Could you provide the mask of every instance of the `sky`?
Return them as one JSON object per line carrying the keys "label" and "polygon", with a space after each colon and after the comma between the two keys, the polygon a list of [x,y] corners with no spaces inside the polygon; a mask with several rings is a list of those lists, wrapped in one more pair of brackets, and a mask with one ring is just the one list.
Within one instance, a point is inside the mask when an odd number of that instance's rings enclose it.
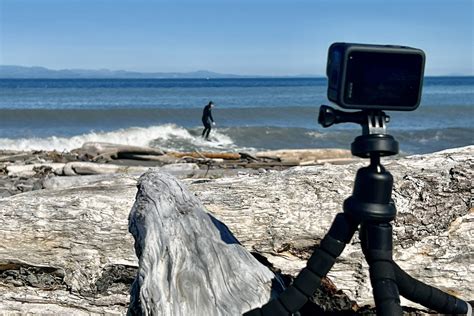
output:
{"label": "sky", "polygon": [[405,45],[423,49],[427,56],[425,75],[474,75],[473,0],[241,0],[49,0],[0,0],[0,65],[42,66],[53,69],[79,68],[84,69],[105,69],[150,72],[184,72],[207,70],[222,73],[246,75],[324,75],[328,48],[332,42],[348,42]]}

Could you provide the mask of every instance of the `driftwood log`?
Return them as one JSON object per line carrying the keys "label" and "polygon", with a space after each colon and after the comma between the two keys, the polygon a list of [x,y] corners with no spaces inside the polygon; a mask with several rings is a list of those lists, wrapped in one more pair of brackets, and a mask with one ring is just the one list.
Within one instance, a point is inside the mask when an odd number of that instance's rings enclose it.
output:
{"label": "driftwood log", "polygon": [[271,297],[272,285],[279,283],[274,274],[266,267],[261,264],[244,248],[240,244],[227,227],[206,212],[200,201],[173,177],[163,173],[151,172],[142,176],[139,181],[137,197],[129,217],[129,229],[135,239],[135,250],[139,260],[138,274],[132,288],[129,315],[239,315],[268,301]]}
{"label": "driftwood log", "polygon": [[354,158],[349,150],[343,149],[292,149],[290,150],[277,150],[271,151],[257,152],[255,155],[256,158],[264,158],[277,159],[280,161],[293,163],[297,165],[318,164],[325,161],[339,161],[343,162],[352,161]]}
{"label": "driftwood log", "polygon": [[130,285],[136,273],[137,260],[133,250],[133,238],[127,232],[127,217],[133,202],[136,191],[136,177],[108,175],[111,177],[96,182],[92,185],[65,189],[39,190],[16,195],[0,200],[0,223],[2,239],[0,246],[0,309],[1,313],[59,315],[124,315],[128,304]]}
{"label": "driftwood log", "polygon": [[[0,199],[0,222],[2,237],[0,245],[0,311],[7,313],[94,315],[125,314],[129,304],[129,290],[137,272],[138,262],[134,250],[132,237],[128,232],[128,217],[136,195],[137,175],[111,175],[90,176],[94,181],[81,182],[72,187],[33,191]],[[262,254],[284,273],[294,275],[303,267],[308,256],[327,230],[335,214],[340,211],[343,199],[350,194],[355,171],[366,162],[341,166],[332,165],[294,168],[281,172],[263,172],[259,174],[246,174],[220,179],[189,179],[183,180],[213,216],[226,224],[245,248]],[[474,146],[446,152],[390,160],[386,158],[384,163],[395,177],[394,197],[398,210],[398,217],[394,224],[395,260],[413,276],[469,300],[473,300],[474,214],[471,203],[472,190]],[[357,238],[345,250],[329,275],[332,281],[360,305],[373,302],[366,267]]]}
{"label": "driftwood log", "polygon": [[[394,224],[394,258],[402,268],[414,277],[468,300],[474,299],[474,211],[473,204],[474,145],[465,148],[427,155],[414,156],[403,159],[387,159],[383,162],[394,177],[395,183],[393,196],[399,212]],[[292,168],[282,172],[268,172],[259,176],[245,176],[212,180],[205,185],[191,182],[190,187],[212,214],[225,223],[245,247],[262,254],[284,273],[294,276],[303,268],[312,251],[325,234],[336,214],[342,211],[343,200],[351,194],[354,176],[358,168],[368,164],[364,161],[344,166],[334,165]],[[329,274],[330,279],[341,289],[360,304],[373,304],[367,265],[360,249],[360,242],[356,236],[347,247]],[[402,301],[405,305],[417,306],[409,301]]]}
{"label": "driftwood log", "polygon": [[73,153],[86,158],[91,159],[95,161],[109,161],[113,159],[122,158],[126,158],[130,155],[163,155],[164,153],[162,150],[155,148],[139,146],[124,145],[100,142],[88,142],[84,143],[82,147],[72,151]]}

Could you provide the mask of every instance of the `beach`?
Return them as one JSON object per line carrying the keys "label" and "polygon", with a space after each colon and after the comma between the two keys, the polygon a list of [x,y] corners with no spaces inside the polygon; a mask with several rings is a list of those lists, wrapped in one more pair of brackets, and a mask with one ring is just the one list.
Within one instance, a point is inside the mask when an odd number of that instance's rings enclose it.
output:
{"label": "beach", "polygon": [[[291,281],[303,267],[351,192],[356,171],[368,161],[351,155],[350,144],[361,132],[360,126],[342,125],[324,129],[316,123],[319,104],[325,104],[326,80],[321,78],[144,80],[122,79],[0,80],[0,199],[4,244],[0,249],[0,309],[8,311],[80,315],[125,314],[130,300],[130,290],[139,265],[129,222],[131,211],[137,207],[141,177],[156,179],[162,174],[171,175],[188,188],[200,207],[227,227],[247,254],[264,260],[266,269]],[[474,77],[443,77],[426,79],[422,106],[415,112],[390,112],[391,120],[387,131],[400,142],[400,155],[382,159],[395,178],[393,197],[400,213],[394,223],[394,258],[412,275],[465,299],[473,299],[471,258],[473,253],[472,184]],[[312,298],[312,305],[335,311],[374,312],[367,266],[361,255],[359,238],[355,238],[324,282],[323,290]],[[203,106],[210,100],[214,101],[213,116],[216,122],[209,141],[202,138],[200,120]],[[428,310],[404,300],[405,312],[419,314]],[[165,236],[174,250],[183,245],[175,244]]]}
{"label": "beach", "polygon": [[[178,178],[202,204],[206,211],[224,224],[247,250],[265,257],[270,268],[290,280],[298,273],[342,206],[343,199],[351,194],[353,180],[357,169],[367,164],[365,160],[353,158],[347,150],[285,150],[259,152],[252,154],[225,152],[168,152],[157,148],[103,143],[87,143],[71,152],[43,151],[3,151],[0,156],[0,171],[3,245],[0,250],[1,310],[8,311],[84,315],[125,315],[130,299],[130,288],[137,272],[138,263],[129,229],[129,213],[135,206],[139,179],[145,173],[154,180],[163,172]],[[398,207],[398,216],[394,224],[395,260],[413,276],[465,299],[473,299],[472,276],[469,260],[472,250],[472,205],[468,205],[471,192],[473,145],[438,153],[383,160],[384,164],[393,174],[396,181],[393,196]],[[314,299],[313,303],[333,311],[373,312],[367,265],[363,260],[359,240],[354,238]],[[404,300],[404,311],[410,315],[427,313],[426,309]],[[172,243],[181,240],[176,236],[168,239],[173,249],[181,249]],[[185,227],[188,233],[195,228]]]}
{"label": "beach", "polygon": [[[210,152],[169,152],[154,148],[95,142],[90,142],[69,152],[47,151],[0,151],[0,197],[6,197],[17,194],[46,188],[53,188],[51,183],[63,182],[65,186],[78,184],[74,178],[83,176],[119,174],[141,174],[152,168],[157,168],[175,175],[181,178],[216,178],[241,174],[252,174],[276,170],[282,170],[301,165],[321,165],[325,163],[346,164],[357,160],[348,150],[334,149],[290,150],[267,151],[254,153]],[[70,184],[66,184],[69,179]]]}

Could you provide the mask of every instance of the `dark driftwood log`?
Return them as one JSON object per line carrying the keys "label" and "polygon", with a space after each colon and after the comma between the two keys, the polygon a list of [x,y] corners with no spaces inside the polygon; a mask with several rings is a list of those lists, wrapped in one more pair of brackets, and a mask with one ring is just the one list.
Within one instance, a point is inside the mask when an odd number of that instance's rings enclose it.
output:
{"label": "dark driftwood log", "polygon": [[127,156],[131,154],[150,155],[162,155],[165,153],[161,150],[156,148],[137,146],[114,144],[110,143],[98,142],[88,142],[84,143],[82,147],[74,150],[72,152],[79,155],[89,159],[93,159],[95,161],[104,160],[106,161],[119,158],[121,157],[121,155]]}
{"label": "dark driftwood log", "polygon": [[163,173],[149,172],[142,176],[139,181],[137,197],[129,217],[129,229],[135,239],[135,248],[139,261],[138,274],[131,291],[130,315],[238,315],[268,301],[271,296],[272,285],[275,281],[275,276],[269,269],[262,265],[239,243],[226,226],[205,212],[200,201],[173,177]]}

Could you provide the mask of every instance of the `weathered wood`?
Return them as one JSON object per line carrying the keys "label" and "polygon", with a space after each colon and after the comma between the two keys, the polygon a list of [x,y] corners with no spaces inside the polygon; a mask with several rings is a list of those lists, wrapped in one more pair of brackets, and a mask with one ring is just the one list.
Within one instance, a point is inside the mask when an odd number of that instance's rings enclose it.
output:
{"label": "weathered wood", "polygon": [[176,163],[179,162],[179,159],[175,157],[169,156],[167,154],[161,155],[157,155],[129,154],[122,154],[121,157],[123,159],[130,159],[140,161],[155,161],[160,162],[164,164],[172,163]]}
{"label": "weathered wood", "polygon": [[301,166],[321,165],[326,164],[346,164],[353,163],[361,159],[351,158],[329,158],[327,159],[319,159],[306,161],[302,161],[298,164]]}
{"label": "weathered wood", "polygon": [[[366,160],[348,165],[332,165],[292,168],[282,172],[270,172],[259,175],[247,175],[239,177],[217,179],[204,183],[189,184],[190,189],[195,192],[209,211],[226,224],[246,248],[262,253],[277,267],[285,273],[296,275],[305,264],[308,257],[327,231],[335,215],[342,210],[342,201],[351,194],[353,181],[357,169],[367,164]],[[472,197],[474,145],[466,148],[434,154],[409,157],[402,159],[385,159],[384,163],[395,179],[394,197],[398,210],[398,216],[394,224],[394,258],[410,275],[467,299],[474,299],[474,266],[472,262],[474,255],[474,212],[470,205]],[[361,251],[357,236],[346,249],[329,274],[331,280],[341,289],[360,304],[373,303],[367,267]]]}
{"label": "weathered wood", "polygon": [[[139,173],[143,173],[149,170],[151,167],[119,165],[111,164],[103,164],[88,162],[72,162],[65,165],[64,164],[63,173],[68,176],[85,175],[105,174],[122,173],[128,174]],[[193,175],[193,173],[199,169],[197,164],[178,163],[162,165],[161,167],[153,167],[154,169],[158,169],[180,177],[186,175]]]}
{"label": "weathered wood", "polygon": [[290,167],[294,167],[299,165],[299,162],[295,161],[287,161],[281,162],[277,161],[263,162],[251,162],[231,161],[225,161],[219,164],[222,167],[233,167],[250,168],[254,169],[265,168],[284,167],[285,169]]}
{"label": "weathered wood", "polygon": [[9,162],[16,163],[20,162],[29,164],[49,162],[64,163],[77,160],[77,155],[70,153],[65,152],[49,151],[10,151],[0,150],[0,162]]}
{"label": "weathered wood", "polygon": [[[79,184],[73,188],[34,191],[0,199],[0,225],[2,229],[2,242],[0,246],[0,310],[5,313],[39,313],[81,315],[125,314],[127,310],[130,286],[138,264],[133,248],[133,239],[128,232],[127,219],[136,194],[136,175],[110,174],[99,180]],[[364,161],[346,166],[334,165],[292,168],[282,172],[240,173],[236,176],[219,179],[182,179],[213,216],[224,222],[247,249],[260,252],[286,273],[295,275],[304,264],[312,249],[326,232],[336,213],[340,211],[343,200],[351,193],[353,180],[357,168],[368,163]],[[394,224],[395,260],[413,276],[469,300],[473,300],[474,211],[470,206],[473,172],[474,146],[447,152],[396,159],[383,159],[395,178],[394,198],[399,212]],[[329,275],[332,281],[361,305],[372,302],[367,268],[356,237],[343,253]]]}
{"label": "weathered wood", "polygon": [[49,189],[56,189],[95,184],[98,181],[104,181],[113,180],[116,174],[117,177],[128,175],[137,178],[146,171],[153,169],[168,173],[179,178],[184,178],[191,177],[199,173],[200,169],[196,164],[171,164],[160,167],[149,168],[147,167],[135,167],[115,165],[106,164],[86,163],[83,162],[79,163],[74,163],[65,170],[66,177],[49,177],[43,180],[43,187]]}
{"label": "weathered wood", "polygon": [[146,167],[128,166],[109,164],[102,164],[90,162],[70,162],[65,165],[63,169],[63,173],[68,176],[85,175],[103,174],[120,173],[130,173],[145,172],[150,168]]}
{"label": "weathered wood", "polygon": [[110,160],[114,159],[119,158],[121,154],[127,155],[129,154],[152,155],[162,155],[165,153],[161,150],[156,148],[137,146],[114,144],[110,143],[98,142],[85,142],[82,147],[74,150],[71,152],[97,161],[102,160]]}
{"label": "weathered wood", "polygon": [[21,152],[19,153],[12,152],[8,153],[2,153],[2,156],[0,156],[0,162],[10,162],[27,159],[31,157],[31,153],[27,153]]}
{"label": "weathered wood", "polygon": [[275,275],[267,268],[259,263],[249,252],[242,247],[225,225],[210,216],[196,197],[174,178],[166,174],[155,172],[148,172],[139,179],[137,198],[130,214],[129,229],[135,239],[135,250],[139,259],[138,274],[132,289],[129,315],[239,315],[270,300]]}
{"label": "weathered wood", "polygon": [[35,164],[30,164],[8,165],[6,166],[7,174],[12,177],[30,177],[34,176],[37,172],[35,170],[42,167],[45,168],[51,168],[52,172],[58,175],[63,175],[63,169],[65,165],[64,163],[37,163]]}
{"label": "weathered wood", "polygon": [[286,149],[270,151],[265,151],[256,153],[254,157],[260,158],[264,158],[283,161],[284,162],[288,161],[295,162],[314,162],[318,160],[332,159],[339,158],[352,158],[353,156],[349,150],[341,149],[330,149]]}
{"label": "weathered wood", "polygon": [[129,288],[136,272],[137,260],[133,250],[133,238],[127,232],[128,223],[127,219],[136,191],[136,179],[123,175],[110,181],[98,182],[96,187],[88,186],[80,188],[36,191],[0,199],[0,221],[2,240],[0,244],[0,313],[64,315],[124,315],[129,299]]}
{"label": "weathered wood", "polygon": [[126,177],[130,179],[130,181],[135,181],[144,173],[140,172],[141,173],[115,174],[105,174],[87,175],[75,176],[53,177],[48,177],[42,181],[42,187],[45,189],[51,189],[58,190],[70,188],[75,187],[82,187],[89,186],[93,187],[102,186],[106,186],[111,183],[115,183],[118,178]]}
{"label": "weathered wood", "polygon": [[235,160],[236,159],[240,159],[240,154],[236,153],[216,152],[168,152],[167,155],[179,158],[187,157],[196,158],[206,158],[231,159]]}

